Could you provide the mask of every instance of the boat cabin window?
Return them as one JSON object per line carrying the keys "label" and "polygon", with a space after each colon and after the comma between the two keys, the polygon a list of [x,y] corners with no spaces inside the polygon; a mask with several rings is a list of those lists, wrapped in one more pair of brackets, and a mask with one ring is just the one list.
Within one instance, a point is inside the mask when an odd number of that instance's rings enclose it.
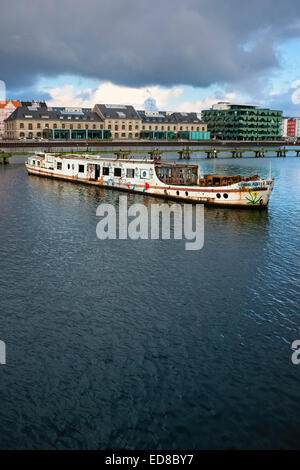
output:
{"label": "boat cabin window", "polygon": [[220,185],[220,179],[221,178],[215,177],[214,176],[212,184],[215,186]]}
{"label": "boat cabin window", "polygon": [[109,167],[103,167],[103,174],[104,176],[109,175]]}
{"label": "boat cabin window", "polygon": [[121,177],[121,168],[114,168],[114,176]]}
{"label": "boat cabin window", "polygon": [[57,162],[57,169],[60,170],[62,169],[62,162]]}
{"label": "boat cabin window", "polygon": [[80,173],[84,173],[85,169],[84,170],[84,165],[79,164],[79,167],[78,172]]}
{"label": "boat cabin window", "polygon": [[156,174],[160,181],[164,182],[165,184],[184,185],[196,185],[198,177],[198,165],[181,165],[183,166],[177,165],[157,165],[155,168]]}
{"label": "boat cabin window", "polygon": [[134,169],[131,168],[127,168],[126,173],[126,177],[129,178],[134,178]]}

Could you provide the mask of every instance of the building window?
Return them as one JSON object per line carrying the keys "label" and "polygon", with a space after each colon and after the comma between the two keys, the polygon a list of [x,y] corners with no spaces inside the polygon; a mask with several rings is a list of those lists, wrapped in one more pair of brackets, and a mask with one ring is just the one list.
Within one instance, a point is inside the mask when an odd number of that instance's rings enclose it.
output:
{"label": "building window", "polygon": [[70,129],[73,129],[73,125],[71,123],[70,125]]}
{"label": "building window", "polygon": [[128,168],[127,167],[126,173],[126,177],[129,178],[134,178],[134,169]]}
{"label": "building window", "polygon": [[109,167],[103,167],[103,176],[108,176],[109,174]]}
{"label": "building window", "polygon": [[93,125],[93,129],[96,129],[96,125],[94,123]]}
{"label": "building window", "polygon": [[121,177],[121,168],[114,168],[114,176]]}
{"label": "building window", "polygon": [[115,132],[114,137],[117,138],[119,137],[117,132],[116,134]]}
{"label": "building window", "polygon": [[33,123],[29,123],[28,125],[28,129],[31,130],[33,129],[32,124]]}
{"label": "building window", "polygon": [[132,129],[132,125],[129,125],[129,131],[133,130]]}
{"label": "building window", "polygon": [[137,126],[136,124],[135,129],[138,130],[138,125]]}
{"label": "building window", "polygon": [[57,162],[57,170],[62,170],[62,162]]}
{"label": "building window", "polygon": [[86,124],[85,127],[85,129],[88,129],[88,124]]}
{"label": "building window", "polygon": [[143,131],[145,128],[144,124],[142,127]]}
{"label": "building window", "polygon": [[80,129],[81,129],[81,124],[78,124],[77,128]]}
{"label": "building window", "polygon": [[118,125],[115,125],[115,131],[118,131]]}
{"label": "building window", "polygon": [[122,137],[126,137],[126,133],[122,133]]}
{"label": "building window", "polygon": [[84,165],[80,164],[79,163],[78,172],[80,173],[84,173],[85,169],[84,171]]}
{"label": "building window", "polygon": [[203,131],[205,131],[205,127],[203,125],[202,130]]}
{"label": "building window", "polygon": [[20,123],[20,128],[24,129],[22,128],[24,128],[24,123]]}
{"label": "building window", "polygon": [[53,128],[56,129],[57,129],[57,124],[53,124]]}
{"label": "building window", "polygon": [[109,131],[111,129],[111,125],[109,123],[108,127]]}
{"label": "building window", "polygon": [[161,129],[164,130],[164,126],[161,126]]}
{"label": "building window", "polygon": [[62,129],[65,129],[65,124],[62,124]]}
{"label": "building window", "polygon": [[100,127],[100,129],[103,129],[103,124],[101,124]]}
{"label": "building window", "polygon": [[137,133],[135,133],[135,137],[139,137],[139,134]]}
{"label": "building window", "polygon": [[122,125],[122,130],[125,130],[125,124]]}
{"label": "building window", "polygon": [[24,137],[25,135],[24,131],[23,133],[22,131],[20,134],[20,137]]}
{"label": "building window", "polygon": [[39,123],[37,123],[37,128],[40,129],[41,128],[41,124]]}

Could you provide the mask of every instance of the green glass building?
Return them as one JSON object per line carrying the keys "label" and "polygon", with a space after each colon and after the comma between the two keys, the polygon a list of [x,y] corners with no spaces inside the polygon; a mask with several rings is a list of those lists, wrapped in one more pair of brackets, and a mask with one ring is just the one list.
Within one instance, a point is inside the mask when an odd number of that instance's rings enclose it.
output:
{"label": "green glass building", "polygon": [[202,120],[206,123],[211,134],[211,137],[224,140],[281,140],[282,118],[282,111],[272,110],[266,108],[262,108],[252,105],[243,105],[224,103],[219,103],[208,110],[202,111]]}

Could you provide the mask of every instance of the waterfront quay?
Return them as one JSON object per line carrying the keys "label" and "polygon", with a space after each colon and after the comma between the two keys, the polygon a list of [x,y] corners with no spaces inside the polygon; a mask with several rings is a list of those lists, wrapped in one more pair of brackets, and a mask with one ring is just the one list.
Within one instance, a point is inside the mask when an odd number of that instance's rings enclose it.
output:
{"label": "waterfront quay", "polygon": [[54,141],[49,140],[45,141],[16,141],[3,141],[0,145],[0,164],[5,164],[9,162],[9,158],[13,155],[19,155],[30,154],[42,151],[60,153],[82,153],[86,152],[106,154],[114,154],[119,158],[125,158],[129,153],[148,155],[153,158],[160,159],[165,152],[178,154],[178,160],[186,160],[190,159],[192,154],[203,156],[209,159],[221,157],[234,158],[241,158],[247,154],[247,158],[282,157],[286,157],[289,152],[294,152],[298,158],[300,155],[300,141],[297,141],[292,145],[285,141],[219,141],[215,140],[205,141],[140,141],[133,140],[123,141],[76,141],[72,140]]}

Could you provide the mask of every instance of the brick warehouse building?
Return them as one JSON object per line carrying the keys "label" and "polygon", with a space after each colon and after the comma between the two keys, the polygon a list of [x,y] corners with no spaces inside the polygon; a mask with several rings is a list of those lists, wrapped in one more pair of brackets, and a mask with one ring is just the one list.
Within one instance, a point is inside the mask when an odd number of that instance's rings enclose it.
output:
{"label": "brick warehouse building", "polygon": [[[5,137],[9,139],[73,139],[77,140],[94,139],[114,139],[118,140],[147,138],[152,139],[169,139],[177,137],[182,138],[208,139],[207,125],[200,120],[196,113],[184,113],[160,111],[136,111],[132,105],[120,105],[96,104],[93,109],[68,107],[64,108],[41,106],[36,103],[17,108],[5,121]],[[183,133],[193,133],[193,137],[179,134]]]}
{"label": "brick warehouse building", "polygon": [[6,100],[4,101],[0,101],[0,139],[4,137],[5,133],[5,120],[13,113],[15,109],[21,106],[21,102],[20,101],[10,100]]}

